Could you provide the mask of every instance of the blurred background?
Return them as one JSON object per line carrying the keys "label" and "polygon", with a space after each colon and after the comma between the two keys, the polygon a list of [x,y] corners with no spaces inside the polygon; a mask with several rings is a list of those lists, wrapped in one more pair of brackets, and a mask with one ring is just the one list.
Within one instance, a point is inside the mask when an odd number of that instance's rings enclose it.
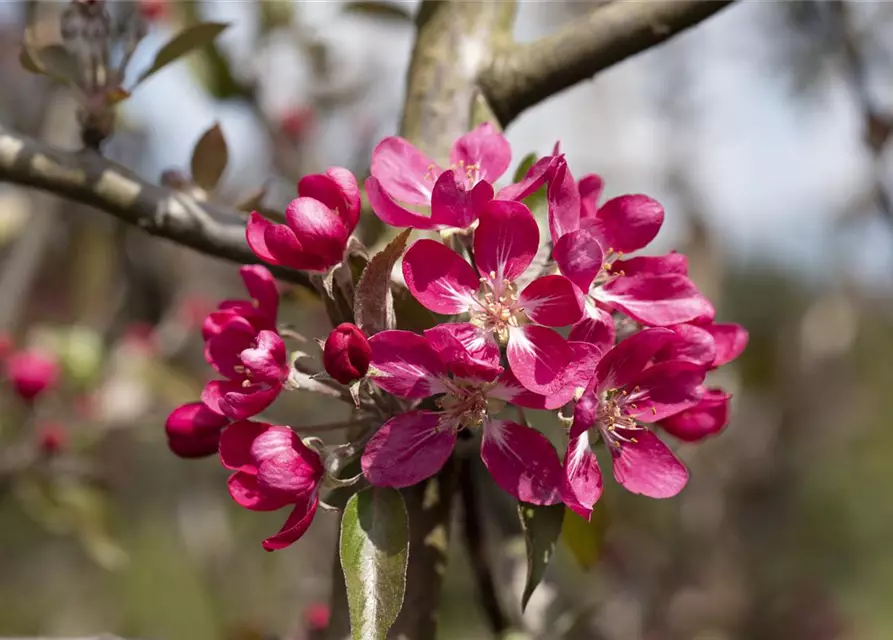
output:
{"label": "blurred background", "polygon": [[[676,446],[693,476],[682,496],[664,503],[626,494],[609,481],[597,513],[588,572],[562,546],[523,619],[534,637],[618,640],[879,640],[893,637],[893,404],[893,207],[889,193],[893,122],[893,3],[821,2],[740,2],[694,29],[524,113],[507,131],[517,161],[530,152],[546,154],[558,138],[577,177],[595,171],[605,179],[607,195],[644,192],[663,202],[668,216],[654,251],[677,249],[689,254],[695,282],[716,302],[719,321],[742,323],[751,333],[749,349],[717,381],[736,394],[731,425],[703,444]],[[210,372],[202,357],[200,321],[221,299],[242,294],[236,267],[149,236],[104,213],[42,193],[0,184],[0,354],[6,374],[0,396],[0,636],[117,634],[135,639],[312,638],[325,624],[338,517],[322,511],[307,536],[287,550],[267,554],[259,542],[279,528],[283,515],[246,512],[230,501],[217,460],[183,461],[168,452],[162,426],[171,408],[197,398]],[[263,196],[264,208],[282,210],[299,176],[339,164],[365,176],[373,144],[397,129],[413,32],[414,3],[231,1],[187,2],[110,2],[113,18],[124,22],[140,14],[150,25],[128,68],[135,78],[169,37],[197,20],[231,22],[213,46],[186,57],[153,76],[122,104],[105,155],[153,181],[187,175],[193,150],[203,132],[218,121],[229,147],[229,164],[211,198],[230,205]],[[39,43],[58,42],[62,2],[0,2],[0,124],[64,147],[78,148],[76,106],[70,92],[22,69],[18,58],[26,23]],[[442,639],[489,638],[467,560],[457,536],[442,603]],[[524,583],[524,549],[507,502],[486,529],[506,608],[512,612]],[[589,11],[595,2],[519,2],[516,39],[532,40]],[[35,349],[62,364],[57,383],[34,403],[24,402],[9,370]],[[295,426],[337,420],[342,408],[296,392],[276,403],[271,415]],[[285,287],[282,319],[312,336],[327,332],[325,313],[308,294]],[[385,239],[370,219],[359,230],[370,247]]]}

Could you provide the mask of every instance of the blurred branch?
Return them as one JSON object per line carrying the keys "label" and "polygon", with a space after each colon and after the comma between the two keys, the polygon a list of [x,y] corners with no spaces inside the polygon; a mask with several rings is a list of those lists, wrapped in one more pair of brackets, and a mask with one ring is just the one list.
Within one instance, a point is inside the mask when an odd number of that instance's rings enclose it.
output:
{"label": "blurred branch", "polygon": [[[0,124],[0,181],[34,187],[102,210],[153,235],[165,238],[207,254],[245,264],[257,263],[258,259],[249,248],[245,239],[244,218],[238,212],[210,202],[200,202],[186,194],[146,182],[128,170],[88,151],[74,153],[60,150],[35,139],[13,132]],[[313,290],[309,277],[305,273],[273,267],[272,271],[280,278]]]}
{"label": "blurred branch", "polygon": [[491,631],[498,637],[510,628],[510,622],[500,602],[494,578],[492,561],[486,545],[482,523],[482,508],[479,498],[479,483],[475,475],[475,467],[479,457],[474,459],[464,459],[460,461],[459,478],[459,491],[464,513],[463,524],[464,543],[479,591],[480,604],[485,614]]}
{"label": "blurred branch", "polygon": [[584,19],[577,21],[553,34],[528,44],[513,44],[504,48],[480,77],[480,83],[491,107],[502,125],[506,126],[526,109],[559,92],[625,59],[660,43],[706,19],[730,4],[734,0],[685,0],[658,2],[613,2],[595,9]]}

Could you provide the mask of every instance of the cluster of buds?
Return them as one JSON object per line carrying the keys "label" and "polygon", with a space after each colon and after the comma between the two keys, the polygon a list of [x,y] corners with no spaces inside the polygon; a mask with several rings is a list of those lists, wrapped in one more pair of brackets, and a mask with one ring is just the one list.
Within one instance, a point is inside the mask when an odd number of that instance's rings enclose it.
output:
{"label": "cluster of buds", "polygon": [[[629,491],[659,499],[677,495],[688,481],[688,470],[658,435],[662,432],[691,443],[719,433],[728,422],[730,394],[705,382],[708,372],[736,358],[746,346],[747,332],[739,325],[715,323],[715,310],[690,279],[684,255],[630,256],[653,241],[665,218],[662,206],[645,195],[625,195],[601,203],[602,179],[592,174],[576,182],[560,149],[532,164],[519,181],[497,190],[495,185],[512,163],[509,143],[491,124],[483,124],[454,142],[448,167],[441,167],[401,137],[387,137],[375,148],[365,189],[374,213],[386,224],[434,233],[412,244],[401,259],[406,289],[423,307],[447,319],[418,333],[398,329],[399,313],[383,326],[360,318],[360,309],[382,301],[362,300],[365,275],[345,286],[356,322],[340,323],[324,343],[322,379],[354,399],[361,434],[347,447],[359,455],[363,475],[373,486],[406,487],[436,474],[452,454],[460,435],[479,439],[481,460],[499,487],[520,501],[538,505],[564,504],[587,519],[602,492],[602,474],[592,447],[601,439],[610,451],[615,480]],[[250,421],[293,384],[295,373],[275,324],[279,298],[269,272],[258,266],[241,269],[253,302],[227,301],[204,322],[207,361],[226,379],[208,383],[201,404],[178,408],[167,423],[171,447],[182,455],[219,451],[224,465],[231,470],[230,493],[243,507],[262,510],[294,506],[283,531],[264,542],[267,549],[284,547],[304,533],[319,504],[319,488],[334,467],[316,445],[309,447],[288,427]],[[281,225],[252,214],[246,231],[249,246],[266,263],[329,275],[345,265],[348,241],[361,213],[357,180],[346,169],[332,168],[323,174],[304,177]],[[544,435],[524,422],[522,408],[554,411],[568,430],[563,457]],[[527,203],[534,196],[548,204],[548,238],[542,240],[538,224]]]}

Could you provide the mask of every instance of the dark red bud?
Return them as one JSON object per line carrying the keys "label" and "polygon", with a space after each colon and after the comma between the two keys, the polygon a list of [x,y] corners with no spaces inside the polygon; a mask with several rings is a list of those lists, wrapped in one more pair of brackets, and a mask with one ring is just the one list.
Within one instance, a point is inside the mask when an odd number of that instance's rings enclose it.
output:
{"label": "dark red bud", "polygon": [[229,423],[229,419],[216,413],[200,402],[195,402],[182,405],[171,412],[166,421],[165,428],[170,450],[179,457],[192,458],[209,456],[217,453],[221,431]]}
{"label": "dark red bud", "polygon": [[38,445],[41,451],[47,455],[54,455],[65,449],[67,442],[67,433],[65,429],[61,424],[55,423],[46,423],[39,426],[37,430]]}
{"label": "dark red bud", "polygon": [[342,323],[329,334],[324,347],[323,362],[326,372],[342,384],[346,384],[364,377],[368,370],[371,359],[371,348],[364,333],[355,325],[351,323]]}

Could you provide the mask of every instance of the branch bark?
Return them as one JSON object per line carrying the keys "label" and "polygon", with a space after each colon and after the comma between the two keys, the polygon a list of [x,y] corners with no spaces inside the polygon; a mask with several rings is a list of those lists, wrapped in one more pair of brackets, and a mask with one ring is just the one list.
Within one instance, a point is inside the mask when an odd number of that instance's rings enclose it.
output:
{"label": "branch bark", "polygon": [[576,84],[625,59],[662,42],[706,19],[730,4],[735,0],[681,0],[683,1],[613,2],[593,10],[585,20],[575,22],[553,34],[528,44],[509,45],[496,55],[491,64],[480,76],[479,82],[491,108],[504,128],[526,109],[559,92]]}
{"label": "branch bark", "polygon": [[[200,202],[187,194],[146,182],[132,172],[90,151],[68,152],[0,126],[0,181],[33,187],[98,208],[153,235],[165,238],[213,256],[246,264],[260,262],[248,246],[244,236],[244,218],[238,212],[210,202]],[[277,277],[308,288],[314,289],[306,273],[271,267]]]}

